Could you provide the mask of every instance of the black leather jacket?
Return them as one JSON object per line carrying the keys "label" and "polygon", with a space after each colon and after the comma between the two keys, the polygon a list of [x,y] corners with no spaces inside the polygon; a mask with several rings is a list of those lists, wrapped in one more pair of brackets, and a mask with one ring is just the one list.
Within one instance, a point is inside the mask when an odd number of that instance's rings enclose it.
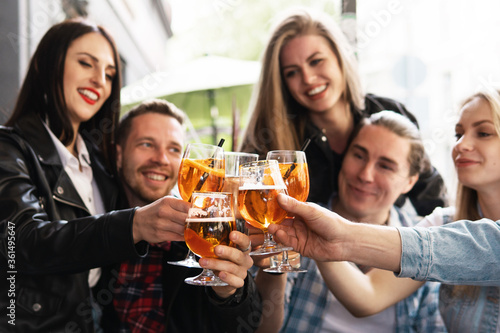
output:
{"label": "black leather jacket", "polygon": [[[305,135],[306,138],[311,138],[311,142],[306,151],[306,154],[310,177],[310,193],[307,201],[327,204],[331,197],[336,193],[338,185],[337,182],[339,172],[342,164],[343,156],[332,151],[327,139],[318,127],[310,121],[306,124]],[[424,216],[429,214],[433,211],[435,207],[445,207],[448,203],[446,189],[443,179],[436,169],[431,165],[427,158],[427,168],[420,174],[417,182],[410,192],[405,195],[400,197],[396,203],[398,205],[404,204],[405,197],[408,197],[419,215]],[[355,116],[354,123],[358,124],[361,119],[374,113],[386,110],[391,110],[401,114],[408,118],[418,126],[416,118],[406,109],[404,105],[394,100],[377,96],[368,93],[365,98],[365,109],[354,113]]]}
{"label": "black leather jacket", "polygon": [[[88,281],[88,269],[138,257],[138,252],[146,252],[145,243],[135,247],[132,236],[132,223],[134,209],[116,211],[98,216],[91,216],[79,196],[70,179],[63,169],[57,152],[49,135],[38,116],[33,114],[19,120],[14,129],[1,127],[0,132],[0,254],[0,332],[94,332],[89,300],[90,292]],[[107,211],[115,208],[118,203],[118,187],[113,177],[105,171],[102,161],[98,159],[98,147],[85,140],[91,156],[91,165]]]}

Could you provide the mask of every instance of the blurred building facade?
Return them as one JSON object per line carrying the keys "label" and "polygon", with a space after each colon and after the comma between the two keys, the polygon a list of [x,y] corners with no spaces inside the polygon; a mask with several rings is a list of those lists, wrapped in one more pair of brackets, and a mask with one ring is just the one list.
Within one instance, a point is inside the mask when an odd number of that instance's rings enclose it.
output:
{"label": "blurred building facade", "polygon": [[153,72],[165,69],[166,49],[166,41],[172,36],[171,25],[171,10],[168,0],[10,0],[0,0],[0,125],[8,119],[14,105],[17,94],[31,57],[44,33],[53,25],[69,17],[82,16],[86,17],[90,20],[107,28],[115,38],[123,65],[123,85],[136,81]]}

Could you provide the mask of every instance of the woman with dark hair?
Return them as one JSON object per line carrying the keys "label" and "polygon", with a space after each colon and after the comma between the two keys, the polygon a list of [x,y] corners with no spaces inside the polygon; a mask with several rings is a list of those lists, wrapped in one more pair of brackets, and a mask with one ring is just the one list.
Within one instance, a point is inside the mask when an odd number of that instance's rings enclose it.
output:
{"label": "woman with dark hair", "polygon": [[43,37],[32,58],[13,113],[6,126],[0,128],[0,229],[1,273],[1,278],[10,282],[0,284],[0,332],[90,332],[99,331],[99,308],[97,301],[105,303],[112,293],[112,283],[92,294],[92,289],[101,275],[98,267],[139,257],[147,252],[147,242],[182,241],[188,204],[181,200],[165,197],[145,207],[113,211],[121,206],[119,187],[113,174],[114,158],[111,147],[120,109],[120,65],[116,46],[112,38],[103,28],[83,20],[68,20],[52,27]]}
{"label": "woman with dark hair", "polygon": [[[109,154],[115,128],[118,122],[120,110],[120,90],[121,86],[120,63],[116,47],[112,38],[104,28],[79,20],[73,20],[56,25],[49,30],[41,41],[33,57],[19,95],[12,115],[5,125],[13,126],[21,119],[27,117],[30,112],[38,115],[41,119],[45,120],[53,134],[65,145],[71,144],[76,136],[75,130],[67,110],[69,101],[65,99],[65,88],[64,72],[68,49],[73,41],[88,33],[95,33],[105,39],[112,51],[112,63],[105,74],[110,85],[110,93],[108,98],[101,97],[95,106],[99,111],[93,117],[81,122],[80,129],[83,133],[94,135],[100,134],[96,139],[98,147],[102,150],[106,163],[110,163],[114,160]],[[81,62],[81,66],[90,66],[90,64],[83,64],[84,60],[76,60]]]}
{"label": "woman with dark hair", "polygon": [[[404,115],[416,124],[416,118],[400,103],[388,98],[363,93],[360,81],[355,54],[341,30],[329,16],[307,10],[295,10],[286,13],[273,30],[264,52],[262,61],[263,65],[259,83],[254,91],[252,113],[240,150],[250,152],[257,152],[264,158],[269,150],[298,150],[306,139],[312,139],[306,151],[310,177],[310,190],[308,201],[326,204],[337,189],[337,178],[345,151],[353,130],[362,118],[383,110],[390,110]],[[412,190],[398,201],[398,206],[404,205],[404,198],[408,197],[419,215],[429,214],[436,206],[446,205],[445,189],[443,180],[427,159],[426,167],[422,170],[418,182]]]}

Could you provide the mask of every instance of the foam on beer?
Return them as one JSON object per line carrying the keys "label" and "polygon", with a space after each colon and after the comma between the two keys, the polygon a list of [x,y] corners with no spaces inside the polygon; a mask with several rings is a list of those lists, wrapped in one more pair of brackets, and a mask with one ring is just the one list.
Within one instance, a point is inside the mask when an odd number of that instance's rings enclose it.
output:
{"label": "foam on beer", "polygon": [[187,222],[191,223],[216,222],[233,222],[236,220],[232,217],[214,217],[212,218],[188,218],[184,221]]}
{"label": "foam on beer", "polygon": [[239,191],[250,190],[286,190],[286,186],[268,185],[262,185],[251,183],[244,183],[244,185],[239,187]]}

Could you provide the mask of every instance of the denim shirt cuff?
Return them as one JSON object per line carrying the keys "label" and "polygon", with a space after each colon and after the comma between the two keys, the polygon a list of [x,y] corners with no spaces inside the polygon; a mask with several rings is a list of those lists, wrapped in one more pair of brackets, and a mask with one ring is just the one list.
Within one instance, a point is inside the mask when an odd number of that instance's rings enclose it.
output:
{"label": "denim shirt cuff", "polygon": [[427,280],[430,265],[432,261],[431,252],[431,240],[429,231],[424,228],[413,228],[397,227],[400,234],[402,245],[402,252],[400,266],[401,268],[400,272],[395,274],[398,277],[407,277],[419,280]]}

